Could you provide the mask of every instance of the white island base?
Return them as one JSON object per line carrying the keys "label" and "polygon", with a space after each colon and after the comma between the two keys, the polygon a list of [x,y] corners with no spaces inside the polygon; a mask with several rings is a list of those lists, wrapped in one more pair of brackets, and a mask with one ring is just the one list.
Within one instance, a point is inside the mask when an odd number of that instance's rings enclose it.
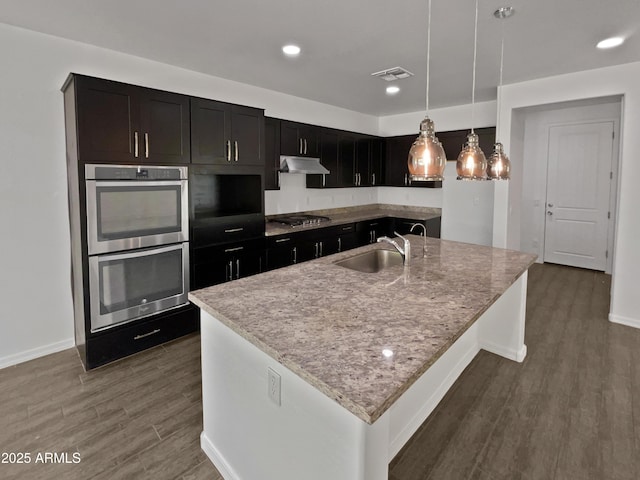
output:
{"label": "white island base", "polygon": [[[520,362],[525,358],[524,330],[527,276],[526,271],[372,424],[365,422],[208,313],[201,310],[203,414],[202,448],[226,480],[387,480],[388,464],[433,410],[464,369],[481,349]],[[268,367],[281,375],[281,405],[276,405],[268,396]]]}

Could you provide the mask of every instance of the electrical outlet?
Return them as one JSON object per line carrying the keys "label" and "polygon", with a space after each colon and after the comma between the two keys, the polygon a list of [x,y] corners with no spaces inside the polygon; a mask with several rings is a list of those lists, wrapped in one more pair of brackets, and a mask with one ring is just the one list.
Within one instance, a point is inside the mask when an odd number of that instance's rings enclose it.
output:
{"label": "electrical outlet", "polygon": [[268,396],[271,401],[278,406],[282,405],[281,404],[281,379],[280,375],[270,368],[268,366]]}

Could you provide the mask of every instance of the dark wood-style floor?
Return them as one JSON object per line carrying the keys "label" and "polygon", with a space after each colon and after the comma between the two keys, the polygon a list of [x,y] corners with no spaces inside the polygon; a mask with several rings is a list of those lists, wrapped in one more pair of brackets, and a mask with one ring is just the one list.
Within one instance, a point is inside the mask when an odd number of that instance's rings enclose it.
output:
{"label": "dark wood-style floor", "polygon": [[[640,330],[609,323],[607,318],[611,277],[600,273],[551,265],[535,265],[530,269],[526,332],[528,356],[521,365],[482,351],[471,363],[435,411],[390,465],[390,480],[527,479],[536,480],[559,479],[640,479]],[[77,353],[73,349],[0,370],[0,452],[31,453],[31,465],[0,463],[0,479],[171,479],[192,480],[221,478],[198,446],[202,423],[199,335],[193,335],[87,373],[83,371]],[[78,464],[34,464],[37,454],[54,453],[81,454]]]}

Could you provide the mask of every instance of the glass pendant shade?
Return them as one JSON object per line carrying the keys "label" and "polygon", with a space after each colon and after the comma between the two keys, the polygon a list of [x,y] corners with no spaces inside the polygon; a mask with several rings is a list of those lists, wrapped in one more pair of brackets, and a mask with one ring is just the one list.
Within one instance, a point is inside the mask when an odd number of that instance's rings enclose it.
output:
{"label": "glass pendant shade", "polygon": [[418,136],[411,146],[408,157],[408,170],[412,181],[442,181],[446,162],[446,158],[444,150],[441,144],[435,136],[434,122],[426,116],[420,125],[420,132]]}
{"label": "glass pendant shade", "polygon": [[500,142],[494,143],[494,150],[487,162],[487,177],[491,180],[510,180],[510,175],[511,164],[508,157],[504,151],[503,146]]}
{"label": "glass pendant shade", "polygon": [[458,176],[457,177],[458,180],[482,180],[486,179],[487,162],[486,158],[479,145],[479,136],[472,131],[467,137],[467,141],[457,160],[456,168]]}

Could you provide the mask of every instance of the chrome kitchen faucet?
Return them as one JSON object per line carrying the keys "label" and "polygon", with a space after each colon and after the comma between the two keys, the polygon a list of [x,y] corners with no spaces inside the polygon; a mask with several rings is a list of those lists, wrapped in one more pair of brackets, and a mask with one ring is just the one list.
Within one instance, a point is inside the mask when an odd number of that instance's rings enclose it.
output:
{"label": "chrome kitchen faucet", "polygon": [[389,243],[394,246],[397,250],[403,257],[403,264],[405,267],[409,266],[411,254],[410,249],[410,242],[404,237],[396,232],[393,233],[399,238],[402,239],[404,244],[402,248],[395,240],[390,238],[386,236],[380,237],[377,240],[378,243],[384,242]]}

